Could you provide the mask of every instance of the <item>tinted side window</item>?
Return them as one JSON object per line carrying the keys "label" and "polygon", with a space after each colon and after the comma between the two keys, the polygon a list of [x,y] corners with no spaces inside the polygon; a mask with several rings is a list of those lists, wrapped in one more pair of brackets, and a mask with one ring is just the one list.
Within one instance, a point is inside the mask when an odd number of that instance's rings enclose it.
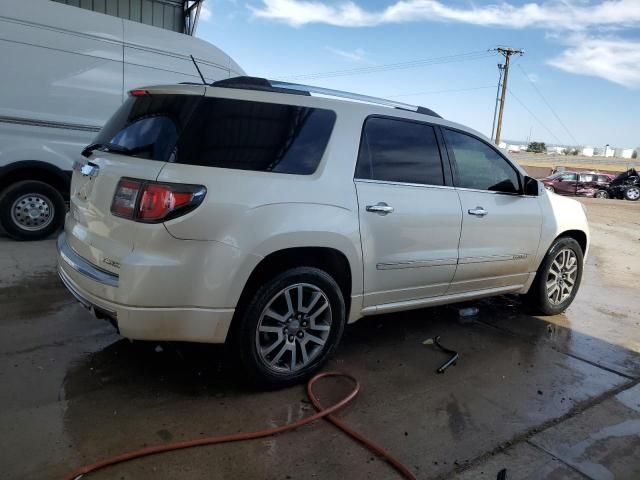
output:
{"label": "tinted side window", "polygon": [[519,176],[514,168],[501,156],[495,150],[485,143],[469,135],[450,130],[444,129],[446,139],[449,149],[449,153],[453,153],[457,168],[457,187],[512,193],[520,192]]}
{"label": "tinted side window", "polygon": [[178,138],[200,97],[185,95],[158,95],[154,94],[128,98],[104,126],[93,141],[97,143],[112,143],[129,149],[131,156],[155,160],[165,161],[169,160],[174,150]]}
{"label": "tinted side window", "polygon": [[333,111],[313,108],[239,100],[205,97],[201,101],[193,115],[188,127],[180,138],[175,161],[179,163],[224,168],[298,174],[310,174],[314,173],[323,155],[333,128],[336,116]]}
{"label": "tinted side window", "polygon": [[428,125],[399,120],[373,117],[365,121],[356,170],[356,178],[434,185],[443,185],[444,181],[442,163],[434,129]]}
{"label": "tinted side window", "polygon": [[568,173],[570,174],[565,174],[561,177],[563,181],[576,181],[577,179],[577,174],[575,173]]}
{"label": "tinted side window", "polygon": [[579,179],[582,182],[592,182],[596,181],[596,176],[592,174],[580,174]]}

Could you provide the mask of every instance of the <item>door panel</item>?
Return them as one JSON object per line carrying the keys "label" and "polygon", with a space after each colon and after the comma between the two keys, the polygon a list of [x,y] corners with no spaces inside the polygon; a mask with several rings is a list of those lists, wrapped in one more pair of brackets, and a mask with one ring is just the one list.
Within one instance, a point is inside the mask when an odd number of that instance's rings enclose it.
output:
{"label": "door panel", "polygon": [[[459,249],[459,264],[451,286],[447,293],[458,293],[472,290],[522,284],[526,281],[529,272],[535,269],[534,263],[539,243],[542,218],[538,198],[459,189],[463,212],[462,230]],[[481,206],[487,213],[483,216],[469,215],[468,210],[474,210]]]}
{"label": "door panel", "polygon": [[577,175],[574,173],[564,174],[561,178],[559,178],[555,185],[556,193],[563,195],[575,195],[576,191],[577,179]]}
{"label": "door panel", "polygon": [[[458,254],[458,245],[462,215],[458,194],[453,188],[388,183],[364,180],[356,180],[364,265],[364,306],[368,306],[441,295],[445,293],[455,273]],[[368,211],[366,206],[376,206],[382,203],[394,209],[391,213]]]}
{"label": "door panel", "polygon": [[452,157],[455,168],[455,182],[461,203],[463,215],[460,241],[458,266],[448,294],[459,293],[500,287],[521,285],[525,283],[529,273],[535,269],[534,263],[540,239],[542,218],[538,197],[522,196],[522,179],[515,167],[495,147],[484,140],[467,132],[444,129],[448,153]]}

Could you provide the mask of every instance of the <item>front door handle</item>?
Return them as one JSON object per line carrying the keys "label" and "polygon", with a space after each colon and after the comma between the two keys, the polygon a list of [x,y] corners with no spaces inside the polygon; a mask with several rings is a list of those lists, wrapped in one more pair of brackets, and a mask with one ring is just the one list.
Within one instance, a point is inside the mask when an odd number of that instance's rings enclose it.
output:
{"label": "front door handle", "polygon": [[469,209],[468,212],[471,216],[472,215],[480,217],[483,217],[488,214],[488,211],[487,211],[482,207],[479,206],[473,209]]}
{"label": "front door handle", "polygon": [[366,211],[369,212],[373,212],[383,216],[393,212],[394,208],[386,203],[384,202],[379,202],[378,204],[374,205],[367,205],[366,207]]}

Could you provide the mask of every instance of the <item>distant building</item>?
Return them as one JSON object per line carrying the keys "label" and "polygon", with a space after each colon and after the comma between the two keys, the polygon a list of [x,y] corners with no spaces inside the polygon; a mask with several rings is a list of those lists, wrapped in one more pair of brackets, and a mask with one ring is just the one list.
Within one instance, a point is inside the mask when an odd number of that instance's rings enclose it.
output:
{"label": "distant building", "polygon": [[521,150],[519,145],[518,145],[511,144],[507,145],[507,151],[510,152],[520,152],[520,150]]}
{"label": "distant building", "polygon": [[630,148],[616,148],[614,152],[614,156],[617,157],[627,159],[631,159],[633,155],[634,149]]}
{"label": "distant building", "polygon": [[592,147],[583,147],[581,153],[583,156],[592,157],[594,156],[594,148]]}
{"label": "distant building", "polygon": [[566,147],[560,146],[551,146],[547,147],[547,153],[554,154],[562,154],[565,148]]}

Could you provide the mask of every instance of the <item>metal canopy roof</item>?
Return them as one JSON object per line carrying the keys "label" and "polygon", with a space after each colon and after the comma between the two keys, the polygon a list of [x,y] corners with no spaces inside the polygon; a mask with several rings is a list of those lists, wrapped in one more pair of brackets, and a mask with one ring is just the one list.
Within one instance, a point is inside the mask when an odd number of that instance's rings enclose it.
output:
{"label": "metal canopy roof", "polygon": [[126,19],[189,35],[194,35],[196,28],[203,0],[52,0],[57,2],[86,9],[93,11]]}

